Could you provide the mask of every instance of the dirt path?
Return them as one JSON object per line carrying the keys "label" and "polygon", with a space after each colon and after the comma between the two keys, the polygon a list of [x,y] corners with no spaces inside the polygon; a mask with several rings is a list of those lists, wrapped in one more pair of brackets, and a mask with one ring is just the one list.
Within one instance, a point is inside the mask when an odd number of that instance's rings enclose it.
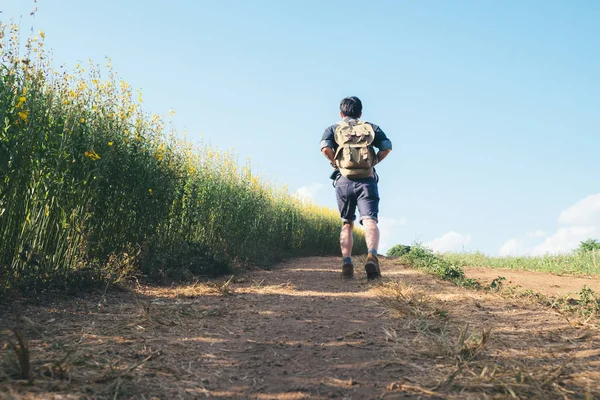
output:
{"label": "dirt path", "polygon": [[[306,258],[289,261],[270,271],[258,271],[235,277],[231,281],[170,288],[143,287],[136,291],[58,300],[50,304],[22,304],[23,323],[31,354],[33,383],[14,379],[14,352],[4,344],[0,374],[0,399],[273,399],[520,398],[594,398],[600,396],[600,342],[596,329],[567,321],[563,316],[527,301],[505,299],[495,294],[467,290],[388,262],[381,267],[385,277],[381,283],[368,283],[361,270],[353,282],[339,279],[338,258]],[[0,337],[5,342],[16,319],[6,310],[0,313]]]}

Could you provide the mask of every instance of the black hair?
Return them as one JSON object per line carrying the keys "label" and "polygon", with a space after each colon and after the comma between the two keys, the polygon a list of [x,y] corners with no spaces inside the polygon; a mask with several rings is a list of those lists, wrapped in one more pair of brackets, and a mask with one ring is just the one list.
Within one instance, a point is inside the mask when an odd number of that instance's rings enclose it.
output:
{"label": "black hair", "polygon": [[357,119],[361,117],[362,111],[362,103],[360,99],[355,96],[347,97],[342,100],[340,104],[340,110],[344,116]]}

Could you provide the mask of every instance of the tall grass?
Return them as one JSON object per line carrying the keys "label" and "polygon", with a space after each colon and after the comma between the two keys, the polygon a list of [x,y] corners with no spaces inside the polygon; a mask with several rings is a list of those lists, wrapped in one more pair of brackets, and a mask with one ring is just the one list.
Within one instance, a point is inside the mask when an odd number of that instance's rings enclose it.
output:
{"label": "tall grass", "polygon": [[518,270],[537,271],[549,272],[559,274],[567,274],[600,275],[600,253],[597,249],[592,251],[584,252],[577,251],[570,254],[562,254],[538,256],[508,257],[490,257],[480,253],[449,253],[441,256],[450,263],[462,267],[473,267],[502,268]]}
{"label": "tall grass", "polygon": [[[236,263],[268,264],[288,254],[336,254],[339,250],[339,218],[334,211],[299,201],[285,190],[274,186],[252,173],[249,167],[239,167],[234,156],[202,144],[193,145],[180,137],[158,115],[149,115],[141,110],[142,98],[107,65],[108,79],[101,78],[98,65],[78,66],[74,73],[52,70],[44,49],[43,32],[21,44],[17,25],[2,25],[0,32],[0,290],[12,287],[41,287],[57,284],[67,287],[82,278],[87,283],[106,280],[107,274],[123,268],[141,268],[143,272],[160,276],[180,267],[194,273],[217,273]],[[356,242],[360,251],[366,251],[363,235],[359,230]]]}

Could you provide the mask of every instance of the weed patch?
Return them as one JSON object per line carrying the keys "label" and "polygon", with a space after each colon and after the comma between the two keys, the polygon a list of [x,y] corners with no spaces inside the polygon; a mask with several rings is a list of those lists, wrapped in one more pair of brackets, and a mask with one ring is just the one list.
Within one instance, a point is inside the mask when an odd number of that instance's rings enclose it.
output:
{"label": "weed patch", "polygon": [[421,290],[418,290],[404,283],[397,281],[392,281],[383,284],[377,288],[380,303],[392,311],[396,316],[417,319],[427,319],[439,317],[445,317],[447,313],[436,300]]}
{"label": "weed patch", "polygon": [[[422,246],[412,246],[409,251],[399,258],[399,262],[409,265],[412,267],[431,273],[444,280],[449,280],[459,284],[465,281],[465,276],[464,271],[461,267],[456,266],[434,253],[432,250]],[[475,283],[469,280],[468,285],[474,285]]]}
{"label": "weed patch", "polygon": [[558,297],[548,296],[529,290],[523,290],[519,288],[508,287],[503,289],[500,293],[505,297],[516,298],[524,298],[535,302],[541,305],[555,310],[565,317],[571,324],[578,325],[588,325],[600,327],[600,298],[596,292],[586,286],[575,296],[562,296]]}

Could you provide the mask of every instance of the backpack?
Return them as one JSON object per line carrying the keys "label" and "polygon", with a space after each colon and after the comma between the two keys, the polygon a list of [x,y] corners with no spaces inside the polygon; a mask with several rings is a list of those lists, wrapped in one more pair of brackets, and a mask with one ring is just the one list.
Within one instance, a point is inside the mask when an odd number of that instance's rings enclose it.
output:
{"label": "backpack", "polygon": [[338,146],[334,157],[335,163],[343,176],[352,179],[361,179],[373,176],[373,168],[376,156],[372,144],[375,138],[375,134],[371,125],[361,120],[351,120],[347,121],[341,121],[335,129],[334,138]]}

